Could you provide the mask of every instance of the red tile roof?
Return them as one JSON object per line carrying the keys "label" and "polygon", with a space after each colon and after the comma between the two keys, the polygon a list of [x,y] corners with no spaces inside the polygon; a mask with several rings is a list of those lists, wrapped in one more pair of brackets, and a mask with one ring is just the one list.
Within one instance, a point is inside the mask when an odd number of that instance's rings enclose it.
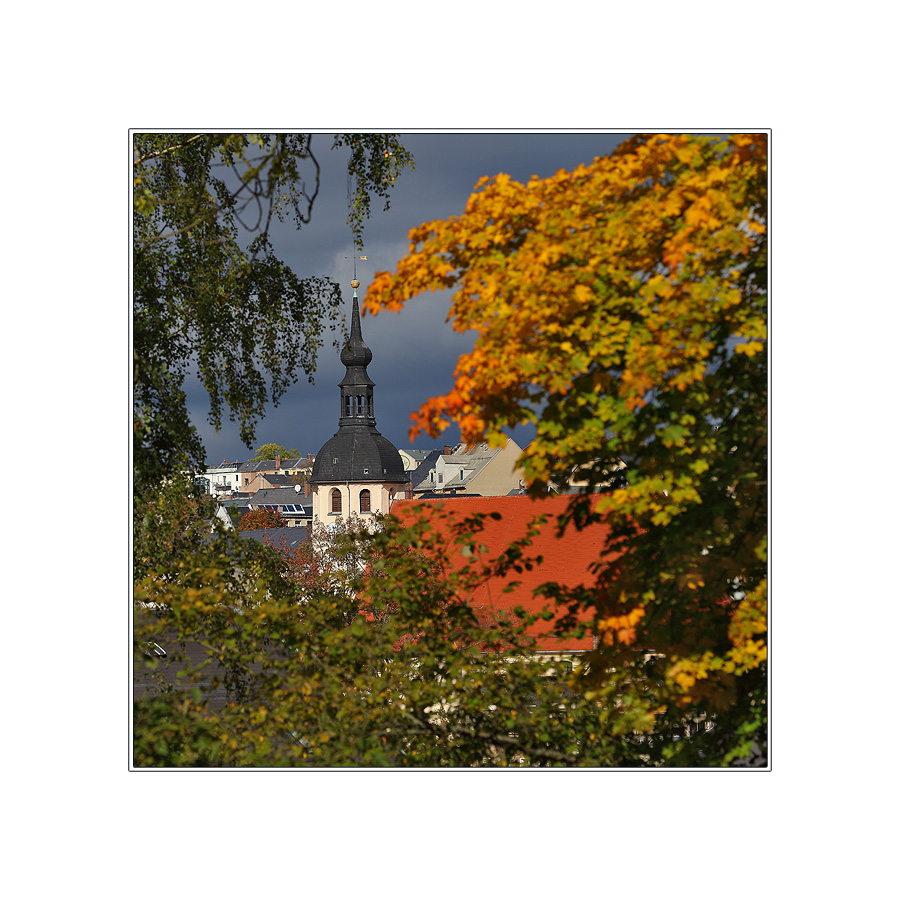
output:
{"label": "red tile roof", "polygon": [[[492,578],[475,589],[468,600],[479,613],[509,611],[520,605],[530,613],[538,613],[553,602],[532,592],[541,584],[551,581],[570,587],[595,584],[596,577],[589,568],[598,561],[609,533],[609,527],[603,523],[593,524],[578,532],[571,523],[561,538],[557,534],[557,519],[568,507],[572,497],[564,494],[535,500],[525,495],[512,496],[395,501],[391,513],[409,521],[418,510],[428,510],[439,533],[449,539],[450,524],[475,514],[485,514],[484,527],[473,539],[473,543],[489,547],[486,559],[495,560],[513,541],[525,536],[530,522],[540,514],[548,518],[525,552],[528,558],[543,557],[542,562],[531,569]],[[557,639],[547,636],[539,639],[538,650],[591,650],[591,635],[578,639]],[[552,623],[540,621],[528,630],[535,635],[547,635]],[[460,547],[451,557],[461,567],[468,561]],[[509,594],[504,589],[510,582],[520,582]],[[489,518],[491,513],[500,513],[500,519]]]}

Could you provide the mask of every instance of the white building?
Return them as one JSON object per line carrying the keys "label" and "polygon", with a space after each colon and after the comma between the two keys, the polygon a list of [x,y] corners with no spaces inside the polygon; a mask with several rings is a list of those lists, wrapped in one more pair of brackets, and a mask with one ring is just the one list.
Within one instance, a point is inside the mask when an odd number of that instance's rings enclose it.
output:
{"label": "white building", "polygon": [[239,490],[240,478],[240,462],[224,462],[219,465],[207,468],[205,475],[208,485],[209,493],[215,497],[223,497],[235,490]]}

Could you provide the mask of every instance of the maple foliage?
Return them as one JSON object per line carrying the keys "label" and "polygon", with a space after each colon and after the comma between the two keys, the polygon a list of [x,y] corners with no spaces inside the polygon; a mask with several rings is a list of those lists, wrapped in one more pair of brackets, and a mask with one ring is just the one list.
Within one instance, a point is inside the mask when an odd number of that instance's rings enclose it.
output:
{"label": "maple foliage", "polygon": [[[366,311],[397,310],[421,291],[453,289],[450,319],[455,330],[476,332],[473,350],[459,358],[452,391],[427,401],[413,417],[412,438],[423,431],[435,437],[452,421],[459,424],[463,440],[502,443],[504,428],[533,423],[537,433],[520,460],[533,494],[565,481],[574,470],[588,486],[604,484],[610,471],[624,461],[627,477],[590,504],[584,496],[572,498],[571,521],[577,527],[600,516],[615,527],[608,561],[598,560],[597,584],[580,592],[548,589],[560,605],[593,610],[597,646],[581,689],[598,701],[618,697],[619,727],[675,732],[686,716],[717,723],[697,741],[701,758],[727,763],[764,742],[766,692],[767,446],[767,135],[638,135],[592,163],[522,184],[503,174],[480,180],[462,215],[421,225],[410,232],[410,248],[393,273],[378,272],[365,298]],[[682,748],[675,748],[671,760],[683,760]]]}
{"label": "maple foliage", "polygon": [[242,516],[239,523],[239,530],[249,530],[287,527],[287,522],[278,509],[272,509],[260,508],[249,511]]}

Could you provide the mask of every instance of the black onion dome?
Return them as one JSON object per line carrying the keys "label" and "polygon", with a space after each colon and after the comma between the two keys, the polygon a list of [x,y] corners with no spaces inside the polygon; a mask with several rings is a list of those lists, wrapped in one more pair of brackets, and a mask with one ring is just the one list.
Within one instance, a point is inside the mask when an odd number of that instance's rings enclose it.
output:
{"label": "black onion dome", "polygon": [[354,290],[350,338],[348,342],[341,351],[340,357],[342,364],[348,367],[366,367],[372,360],[372,351],[365,343],[362,337],[358,299]]}
{"label": "black onion dome", "polygon": [[343,426],[321,449],[317,455],[312,470],[311,483],[373,482],[405,482],[408,478],[399,452],[392,443],[371,426],[361,425]]}

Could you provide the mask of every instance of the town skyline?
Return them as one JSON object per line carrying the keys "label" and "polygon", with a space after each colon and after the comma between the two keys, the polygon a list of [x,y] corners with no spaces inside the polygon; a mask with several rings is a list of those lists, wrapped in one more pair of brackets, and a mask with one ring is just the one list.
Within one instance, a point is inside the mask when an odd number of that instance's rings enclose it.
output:
{"label": "town skyline", "polygon": [[[628,136],[620,132],[463,132],[401,133],[401,141],[413,156],[416,169],[404,171],[392,190],[390,210],[373,200],[371,217],[365,224],[363,249],[354,248],[346,213],[346,179],[341,151],[330,152],[331,133],[316,134],[313,145],[323,173],[310,223],[298,232],[284,223],[272,229],[275,249],[300,277],[316,276],[333,278],[341,286],[344,318],[349,328],[355,255],[367,258],[356,263],[360,302],[377,271],[392,270],[408,248],[409,229],[428,221],[461,214],[479,178],[504,172],[520,182],[584,164],[611,151]],[[454,424],[435,440],[421,434],[413,444],[409,439],[410,414],[429,398],[444,392],[452,385],[457,358],[472,348],[475,333],[457,334],[446,320],[453,292],[445,291],[415,297],[401,313],[362,317],[363,335],[374,356],[369,371],[375,383],[376,429],[399,448],[425,450],[459,443],[459,430]],[[333,342],[340,334],[326,330],[313,385],[302,376],[290,386],[277,407],[268,404],[250,449],[239,438],[237,424],[225,420],[218,435],[207,421],[209,399],[196,377],[188,377],[185,386],[191,418],[203,440],[207,465],[251,459],[264,443],[276,443],[305,455],[317,452],[338,429],[340,381],[344,370]],[[534,437],[532,426],[510,432],[520,446],[524,446]]]}

